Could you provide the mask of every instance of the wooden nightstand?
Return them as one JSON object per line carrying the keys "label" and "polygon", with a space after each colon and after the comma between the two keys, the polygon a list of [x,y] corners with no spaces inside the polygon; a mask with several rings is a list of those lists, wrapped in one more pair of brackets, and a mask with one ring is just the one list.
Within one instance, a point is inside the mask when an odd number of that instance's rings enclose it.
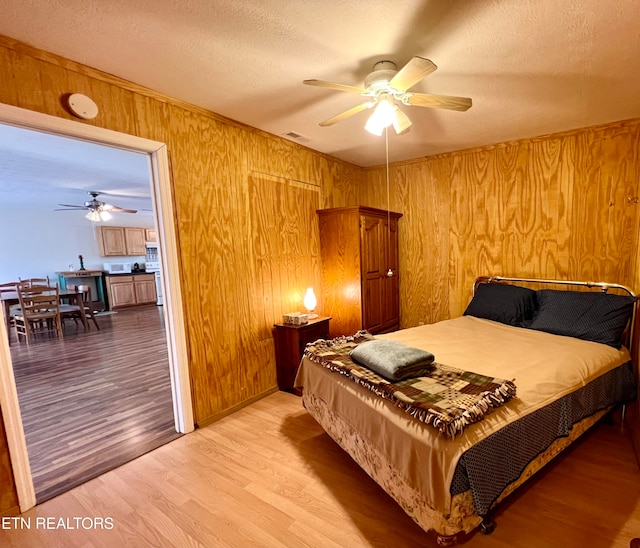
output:
{"label": "wooden nightstand", "polygon": [[303,325],[274,324],[277,376],[279,390],[294,392],[293,385],[300,361],[306,344],[321,339],[329,339],[329,317],[318,317]]}

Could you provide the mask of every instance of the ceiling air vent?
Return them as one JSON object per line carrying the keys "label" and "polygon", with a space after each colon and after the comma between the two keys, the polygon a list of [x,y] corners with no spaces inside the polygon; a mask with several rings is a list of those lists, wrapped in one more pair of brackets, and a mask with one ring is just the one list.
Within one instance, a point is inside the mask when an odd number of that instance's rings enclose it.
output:
{"label": "ceiling air vent", "polygon": [[282,135],[287,138],[303,143],[309,142],[311,140],[295,132],[291,131],[283,134]]}

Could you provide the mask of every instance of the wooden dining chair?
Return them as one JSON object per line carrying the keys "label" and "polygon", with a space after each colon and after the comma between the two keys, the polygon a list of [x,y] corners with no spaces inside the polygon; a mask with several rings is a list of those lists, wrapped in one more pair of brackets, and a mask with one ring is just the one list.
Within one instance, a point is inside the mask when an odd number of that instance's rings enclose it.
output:
{"label": "wooden dining chair", "polygon": [[0,293],[3,292],[15,292],[17,291],[17,287],[21,282],[17,281],[19,282],[12,282],[0,283]]}
{"label": "wooden dining chair", "polygon": [[[67,291],[74,291],[77,293],[82,293],[82,298],[85,316],[92,320],[98,331],[100,328],[95,315],[91,298],[91,287],[87,285],[75,285],[67,284]],[[73,319],[77,325],[78,319],[81,319],[79,307],[76,305],[67,304],[69,305],[61,305],[61,312],[62,320],[69,319]]]}
{"label": "wooden dining chair", "polygon": [[18,294],[20,310],[14,317],[18,341],[22,335],[26,340],[27,344],[31,344],[35,335],[48,333],[50,335],[55,334],[59,339],[63,337],[62,325],[60,314],[59,291],[57,285],[53,287],[45,286],[30,286],[18,285]]}
{"label": "wooden dining chair", "polygon": [[[7,282],[0,284],[0,297],[3,294],[12,294],[17,293],[17,289],[21,282]],[[8,320],[9,324],[7,327],[9,328],[14,326],[14,321],[13,317],[20,309],[19,304],[10,306],[9,311],[9,315]]]}
{"label": "wooden dining chair", "polygon": [[44,286],[51,287],[52,285],[50,282],[49,275],[44,278],[28,278],[23,280],[20,276],[18,282],[24,286]]}

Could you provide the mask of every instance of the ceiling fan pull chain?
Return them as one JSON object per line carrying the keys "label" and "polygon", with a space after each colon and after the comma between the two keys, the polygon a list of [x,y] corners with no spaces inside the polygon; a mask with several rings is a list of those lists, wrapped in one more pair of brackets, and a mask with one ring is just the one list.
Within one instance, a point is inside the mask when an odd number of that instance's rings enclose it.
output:
{"label": "ceiling fan pull chain", "polygon": [[[390,212],[390,189],[389,166],[389,155],[388,132],[388,127],[385,127],[385,145],[386,167],[386,181],[387,203],[387,232],[388,240],[387,255],[386,259],[389,264],[389,257],[391,250],[391,235]],[[390,266],[388,264],[388,269],[386,273],[387,277],[392,277],[394,273]]]}

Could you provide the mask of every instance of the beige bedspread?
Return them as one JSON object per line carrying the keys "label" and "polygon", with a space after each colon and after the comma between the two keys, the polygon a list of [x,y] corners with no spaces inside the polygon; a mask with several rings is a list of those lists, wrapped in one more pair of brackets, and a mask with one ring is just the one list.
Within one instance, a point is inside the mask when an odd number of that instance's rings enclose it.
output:
{"label": "beige bedspread", "polygon": [[[301,386],[326,402],[329,407],[383,453],[407,482],[423,493],[432,508],[446,515],[450,510],[451,500],[449,486],[459,458],[470,447],[508,423],[512,422],[585,385],[597,377],[629,360],[629,355],[625,348],[619,350],[601,344],[514,327],[469,316],[454,319],[378,336],[392,339],[433,353],[440,363],[491,376],[514,380],[517,386],[517,396],[479,422],[469,426],[461,437],[451,441],[440,437],[436,432],[364,388],[306,359],[302,363],[296,379],[296,386]],[[387,420],[380,420],[380,412]]]}

